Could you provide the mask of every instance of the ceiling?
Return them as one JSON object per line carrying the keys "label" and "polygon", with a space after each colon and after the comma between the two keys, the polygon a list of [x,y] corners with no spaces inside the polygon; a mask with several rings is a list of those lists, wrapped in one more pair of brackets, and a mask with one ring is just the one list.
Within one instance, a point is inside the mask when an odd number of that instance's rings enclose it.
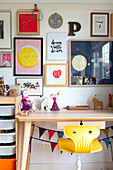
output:
{"label": "ceiling", "polygon": [[0,0],[0,3],[9,3],[7,4],[12,3],[19,3],[17,4],[22,3],[28,3],[26,4],[30,3],[45,4],[43,3],[48,4],[56,4],[54,3],[59,4],[70,4],[68,3],[73,4],[113,4],[113,0]]}

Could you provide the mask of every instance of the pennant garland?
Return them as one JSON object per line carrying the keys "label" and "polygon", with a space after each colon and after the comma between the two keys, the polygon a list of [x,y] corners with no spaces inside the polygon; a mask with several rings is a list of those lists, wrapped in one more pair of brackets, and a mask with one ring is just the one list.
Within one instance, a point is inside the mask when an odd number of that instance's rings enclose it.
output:
{"label": "pennant garland", "polygon": [[107,139],[101,139],[105,142],[107,149],[109,145],[109,142],[110,138],[105,138]]}
{"label": "pennant garland", "polygon": [[50,141],[55,132],[56,131],[52,131],[48,130],[49,136],[49,141]]}
{"label": "pennant garland", "polygon": [[51,148],[52,152],[53,152],[57,144],[58,143],[52,143],[51,141],[50,145],[51,143]]}
{"label": "pennant garland", "polygon": [[[62,138],[64,134],[64,132],[62,131],[53,130],[45,128],[38,126],[37,127],[34,123],[32,126],[33,126],[33,132],[34,134],[34,129],[35,127],[39,128],[39,138],[33,137],[33,133],[32,136],[30,139],[30,153],[31,151],[31,147],[32,139],[35,139],[43,142],[47,142],[50,143],[51,147],[51,149],[52,153],[57,145],[57,142],[52,142],[50,141],[52,137],[55,133],[56,132],[57,132],[58,138]],[[99,142],[104,141],[106,145],[107,149],[110,143],[111,150],[112,162],[113,160],[113,152],[112,145],[110,139],[113,139],[113,136],[108,137],[109,129],[111,128],[113,131],[113,126],[109,126],[111,127],[107,127],[106,129],[102,129],[101,133],[103,131],[107,138],[102,139],[98,139]],[[41,139],[40,139],[42,135],[43,135],[46,130],[48,130],[49,137],[49,141]],[[61,154],[64,152],[60,151]]]}
{"label": "pennant garland", "polygon": [[39,138],[43,135],[46,130],[47,129],[41,128],[39,126]]}
{"label": "pennant garland", "polygon": [[106,136],[107,138],[108,136],[109,128],[105,129],[102,129],[102,130]]}
{"label": "pennant garland", "polygon": [[57,132],[58,138],[62,138],[64,134],[63,132]]}

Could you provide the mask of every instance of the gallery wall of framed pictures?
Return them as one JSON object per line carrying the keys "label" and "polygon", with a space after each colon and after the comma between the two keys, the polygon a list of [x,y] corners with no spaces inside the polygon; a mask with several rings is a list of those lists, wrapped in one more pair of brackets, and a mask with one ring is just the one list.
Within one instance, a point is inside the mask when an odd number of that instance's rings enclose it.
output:
{"label": "gallery wall of framed pictures", "polygon": [[[95,76],[94,71],[92,71],[88,68],[96,68],[96,66],[92,66],[93,60],[99,63],[97,65],[101,64],[101,63],[109,69],[111,74],[112,62],[113,62],[111,58],[109,58],[109,67],[104,61],[106,56],[98,57],[94,57],[94,55],[100,56],[100,52],[96,52],[99,54],[92,54],[93,58],[92,57],[90,63],[89,61],[87,52],[84,54],[83,50],[79,49],[83,44],[86,48],[87,40],[75,41],[74,39],[69,41],[67,44],[67,40],[68,33],[60,31],[60,29],[64,23],[64,20],[62,16],[56,12],[48,16],[48,24],[52,31],[50,32],[46,32],[46,36],[44,39],[45,41],[46,53],[47,54],[43,55],[43,45],[44,45],[42,37],[38,37],[41,31],[40,28],[41,21],[39,20],[40,16],[39,12],[34,12],[32,15],[32,11],[22,10],[17,10],[16,13],[16,32],[18,37],[14,36],[13,47],[14,51],[7,51],[8,49],[12,49],[12,11],[0,11],[0,67],[12,67],[13,65],[12,61],[14,61],[14,76],[19,77],[19,76],[27,78],[29,75],[32,79],[33,76],[38,77],[45,78],[45,86],[68,86],[85,85],[83,86],[90,85],[97,85],[97,81],[101,81]],[[95,37],[113,37],[113,13],[105,12],[90,12],[90,42],[94,44],[97,43],[103,44],[103,46],[100,45],[103,52],[104,46],[108,43],[108,47],[111,55],[112,53],[110,48],[112,41],[104,41],[104,39],[96,41],[96,38],[93,43],[92,38]],[[113,84],[105,80],[109,78],[109,75],[106,75],[103,85],[109,84]],[[43,60],[43,56],[45,59],[45,74],[43,74],[43,66],[44,68]],[[73,46],[73,42],[81,43],[79,47]],[[86,73],[88,69],[89,69],[90,74],[83,74],[83,72]],[[69,74],[68,71],[68,56],[69,58]],[[68,77],[70,81],[68,84]],[[95,53],[94,49],[91,50]],[[107,42],[104,45],[103,42]],[[86,52],[89,49],[85,49]],[[102,74],[101,76],[100,76],[103,80]],[[102,66],[98,66],[99,68]],[[60,80],[62,77],[62,81]]]}

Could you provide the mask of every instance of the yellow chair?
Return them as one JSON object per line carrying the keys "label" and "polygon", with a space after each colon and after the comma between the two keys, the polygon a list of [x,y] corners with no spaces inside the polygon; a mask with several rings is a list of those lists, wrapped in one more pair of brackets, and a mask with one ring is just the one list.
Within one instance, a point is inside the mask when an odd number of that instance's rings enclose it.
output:
{"label": "yellow chair", "polygon": [[[79,153],[77,154],[84,153],[91,153],[98,152],[102,150],[102,147],[98,140],[96,138],[100,135],[100,131],[99,127],[95,126],[73,126],[69,125],[64,128],[64,132],[65,136],[69,139],[61,138],[59,138],[58,141],[58,147],[60,151],[72,153]],[[77,169],[81,169],[79,166]],[[79,162],[80,164],[80,159]],[[79,156],[78,154],[77,156]],[[77,158],[78,160],[78,157]]]}

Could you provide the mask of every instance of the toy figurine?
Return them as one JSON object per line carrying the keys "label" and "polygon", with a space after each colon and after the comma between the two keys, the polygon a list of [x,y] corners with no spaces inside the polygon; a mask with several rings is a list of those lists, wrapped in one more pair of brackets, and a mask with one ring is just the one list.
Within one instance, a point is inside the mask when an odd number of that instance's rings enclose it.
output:
{"label": "toy figurine", "polygon": [[97,106],[100,106],[102,111],[103,109],[103,102],[102,101],[98,101],[96,98],[96,94],[95,96],[92,100],[93,103],[94,101],[94,110],[96,110]]}
{"label": "toy figurine", "polygon": [[35,112],[35,111],[39,111],[38,110],[35,106],[33,101],[32,104],[31,110]]}
{"label": "toy figurine", "polygon": [[60,109],[58,106],[56,101],[57,97],[60,93],[59,91],[57,94],[51,94],[50,96],[52,97],[53,101],[54,101],[51,109],[49,110],[54,111],[59,111]]}
{"label": "toy figurine", "polygon": [[26,89],[22,91],[22,99],[23,105],[22,106],[22,110],[30,110],[31,108],[30,103],[31,105],[31,100],[29,100],[28,93],[27,89]]}
{"label": "toy figurine", "polygon": [[41,110],[49,111],[50,108],[49,104],[50,106],[49,99],[46,97],[45,96],[41,102]]}

